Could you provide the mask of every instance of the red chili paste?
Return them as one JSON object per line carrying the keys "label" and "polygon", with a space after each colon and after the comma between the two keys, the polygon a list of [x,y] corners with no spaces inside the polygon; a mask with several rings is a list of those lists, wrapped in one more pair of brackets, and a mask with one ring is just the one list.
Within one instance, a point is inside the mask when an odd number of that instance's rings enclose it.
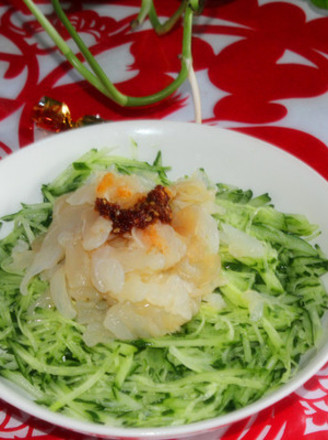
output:
{"label": "red chili paste", "polygon": [[100,215],[112,221],[113,225],[112,233],[117,234],[123,234],[131,231],[133,227],[144,229],[158,220],[164,223],[170,223],[172,219],[172,211],[169,204],[170,198],[168,191],[162,185],[158,185],[146,195],[141,198],[130,208],[121,208],[119,204],[110,202],[105,198],[97,198],[95,202],[95,210],[99,212]]}

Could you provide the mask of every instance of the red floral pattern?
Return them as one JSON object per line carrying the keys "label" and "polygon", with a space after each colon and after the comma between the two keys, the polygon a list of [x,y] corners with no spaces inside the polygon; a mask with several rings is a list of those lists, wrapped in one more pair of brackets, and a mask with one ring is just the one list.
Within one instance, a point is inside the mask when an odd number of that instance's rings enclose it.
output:
{"label": "red floral pattern", "polygon": [[[268,141],[298,157],[328,179],[328,133],[325,129],[328,105],[328,17],[315,12],[302,1],[240,0],[226,1],[208,0],[203,15],[195,22],[193,44],[194,67],[199,80],[204,101],[205,123],[225,126]],[[21,0],[0,0],[0,31],[2,42],[0,46],[0,158],[31,143],[38,134],[31,120],[32,107],[45,95],[69,104],[74,121],[86,114],[98,114],[106,120],[120,120],[132,118],[168,118],[178,120],[193,120],[192,105],[188,85],[183,87],[165,101],[148,107],[135,109],[121,108],[94,90],[74,73],[69,65],[53,46]],[[140,4],[140,0],[100,1],[90,10],[90,2],[76,0],[67,3],[67,13],[79,32],[88,37],[91,51],[113,72],[114,81],[122,92],[136,96],[155,92],[166,86],[179,71],[182,33],[179,25],[167,35],[158,38],[146,25],[133,32],[129,26]],[[250,418],[223,429],[218,434],[210,433],[204,435],[204,440],[271,440],[303,438],[310,440],[328,439],[328,368],[326,367],[296,392],[277,404]],[[0,400],[0,439],[86,440],[85,436],[59,429],[21,413]],[[179,0],[158,1],[156,5],[161,16],[168,16],[179,6]],[[70,36],[61,28],[54,14],[48,17],[61,31],[63,38],[70,42]],[[38,0],[38,4],[43,8],[49,4],[49,0]],[[306,108],[315,108],[316,114],[311,114]]]}

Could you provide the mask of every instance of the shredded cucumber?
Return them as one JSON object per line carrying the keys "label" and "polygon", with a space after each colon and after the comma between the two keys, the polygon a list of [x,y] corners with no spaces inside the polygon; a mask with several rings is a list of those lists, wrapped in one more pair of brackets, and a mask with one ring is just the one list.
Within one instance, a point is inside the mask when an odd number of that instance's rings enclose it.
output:
{"label": "shredded cucumber", "polygon": [[[150,174],[161,184],[169,183],[159,152],[153,164],[109,155],[105,152],[92,150],[73,164],[54,181],[42,188],[44,202],[36,205],[23,205],[18,213],[4,217],[2,221],[15,222],[12,232],[0,242],[0,374],[23,388],[39,403],[69,416],[117,426],[144,427],[185,424],[217,416],[245,406],[286,382],[296,371],[301,355],[317,344],[321,333],[321,319],[328,305],[328,297],[321,278],[328,269],[328,261],[318,246],[312,246],[308,240],[318,234],[318,228],[301,215],[283,214],[273,207],[268,193],[254,198],[251,191],[244,191],[225,184],[218,184],[216,198],[219,209],[215,216],[222,235],[220,250],[223,276],[226,283],[215,292],[222,296],[225,305],[220,310],[204,301],[198,314],[177,333],[156,339],[125,341],[114,340],[88,348],[82,340],[83,326],[62,316],[55,308],[35,307],[37,300],[47,288],[47,284],[38,278],[33,279],[27,296],[21,296],[19,288],[23,274],[8,271],[12,250],[22,240],[30,245],[34,238],[45,232],[51,222],[53,201],[60,195],[78,188],[94,170],[116,167],[119,172]],[[243,249],[237,249],[241,242],[245,244]],[[247,248],[247,243],[252,243],[252,250]]]}

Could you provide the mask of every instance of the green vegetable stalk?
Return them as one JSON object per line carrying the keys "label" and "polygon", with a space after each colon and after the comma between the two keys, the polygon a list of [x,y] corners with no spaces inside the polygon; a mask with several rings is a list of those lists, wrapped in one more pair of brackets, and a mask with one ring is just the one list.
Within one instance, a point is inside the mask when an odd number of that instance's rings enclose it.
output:
{"label": "green vegetable stalk", "polygon": [[132,107],[149,105],[161,101],[177,90],[188,77],[192,71],[192,54],[191,47],[193,14],[201,12],[201,0],[183,0],[176,11],[165,23],[161,24],[158,17],[152,0],[142,0],[140,11],[136,19],[132,24],[133,28],[141,24],[149,17],[151,23],[156,32],[160,35],[166,33],[172,29],[179,19],[183,16],[183,35],[181,61],[181,68],[177,77],[167,86],[159,92],[146,96],[141,97],[129,96],[121,93],[111,81],[96,60],[72,25],[62,8],[59,0],[52,0],[53,7],[63,25],[69,33],[89,66],[89,69],[81,62],[40,9],[32,0],[23,0],[26,5],[66,58],[75,69],[95,88],[121,106],[127,106]]}
{"label": "green vegetable stalk", "polygon": [[328,0],[311,0],[312,3],[316,6],[322,9],[328,9]]}
{"label": "green vegetable stalk", "polygon": [[[128,96],[120,92],[108,77],[96,60],[72,25],[62,8],[59,0],[51,0],[55,11],[62,23],[73,39],[90,68],[85,67],[57,31],[38,7],[33,0],[23,0],[25,4],[29,9],[72,66],[95,88],[121,106],[133,107],[151,105],[164,99],[176,91],[188,77],[191,84],[194,101],[196,117],[196,121],[200,122],[201,118],[200,100],[200,96],[192,65],[192,52],[191,48],[192,28],[193,15],[202,11],[204,0],[182,0],[180,5],[173,15],[165,22],[161,24],[154,5],[153,0],[141,0],[141,5],[139,13],[137,17],[132,23],[132,28],[142,24],[148,17],[157,35],[168,33],[183,15],[183,35],[181,59],[181,68],[177,77],[167,86],[159,92],[144,97]],[[320,8],[328,9],[328,0],[311,0],[311,2]]]}

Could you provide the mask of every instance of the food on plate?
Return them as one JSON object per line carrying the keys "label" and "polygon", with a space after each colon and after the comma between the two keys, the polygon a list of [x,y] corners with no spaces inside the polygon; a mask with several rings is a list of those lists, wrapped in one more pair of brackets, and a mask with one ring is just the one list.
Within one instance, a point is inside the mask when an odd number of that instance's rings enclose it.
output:
{"label": "food on plate", "polygon": [[42,187],[43,203],[23,206],[19,212],[3,217],[3,221],[12,222],[12,231],[0,241],[0,374],[25,389],[40,404],[73,417],[116,426],[150,427],[185,424],[214,417],[245,406],[288,381],[297,370],[300,356],[318,343],[322,329],[321,319],[328,305],[327,294],[322,279],[328,268],[328,261],[318,246],[310,243],[320,231],[302,215],[281,213],[274,208],[267,193],[254,197],[252,192],[221,183],[212,184],[202,169],[175,181],[170,180],[159,152],[152,164],[109,154],[105,151],[92,150],[75,162],[52,182]]}
{"label": "food on plate", "polygon": [[[21,293],[27,296],[29,283],[34,276],[39,275],[50,284],[48,294],[60,313],[85,325],[84,340],[90,345],[115,339],[130,339],[156,337],[177,331],[198,312],[202,299],[210,297],[220,281],[219,235],[216,221],[212,216],[216,210],[214,189],[208,189],[201,177],[195,175],[167,186],[155,185],[154,180],[133,174],[124,175],[111,171],[103,173],[94,173],[77,191],[60,196],[54,203],[52,221],[46,235],[32,243],[31,262],[26,269],[21,286]],[[13,259],[20,258],[21,252],[13,252]]]}

